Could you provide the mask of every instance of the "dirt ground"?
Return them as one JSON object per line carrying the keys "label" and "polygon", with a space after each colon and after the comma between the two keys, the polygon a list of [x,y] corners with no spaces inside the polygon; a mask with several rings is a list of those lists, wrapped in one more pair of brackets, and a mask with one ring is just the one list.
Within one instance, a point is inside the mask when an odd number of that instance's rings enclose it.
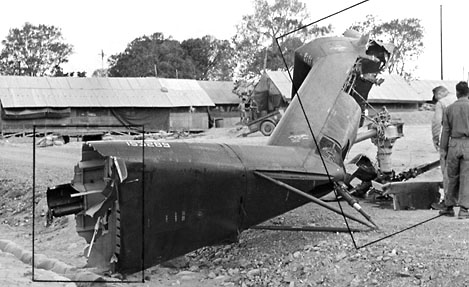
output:
{"label": "dirt ground", "polygon": [[[437,216],[438,212],[434,210],[406,210],[398,211],[369,203],[361,202],[364,209],[370,214],[380,227],[378,231],[350,233],[325,233],[248,230],[242,233],[238,243],[202,248],[164,266],[156,266],[129,276],[124,279],[144,283],[108,283],[108,286],[469,286],[469,220]],[[34,226],[34,253],[56,259],[76,268],[76,272],[83,271],[86,260],[83,254],[85,241],[75,233],[73,216],[56,220],[52,226],[45,228],[45,192],[48,187],[70,181],[73,175],[73,167],[80,158],[81,143],[73,142],[66,145],[36,149],[35,208],[36,220]],[[30,138],[0,140],[0,250],[4,241],[12,241],[26,251],[33,249],[32,215],[33,190],[32,155],[32,142]],[[397,141],[393,150],[393,165],[397,172],[439,159],[431,141],[428,111],[399,115],[405,122],[404,137]],[[346,227],[346,223],[342,217],[313,204],[309,204],[269,221],[270,224]],[[24,286],[32,283],[32,267],[6,251],[0,253],[0,286]],[[221,128],[211,130],[187,141],[200,141],[255,144],[264,144],[268,139],[258,133],[243,137],[236,137],[240,133],[234,129]],[[374,160],[377,148],[368,140],[353,146],[348,160],[359,153],[364,153]],[[50,271],[35,268],[35,278],[43,280],[67,280]],[[419,180],[441,181],[441,171],[436,169],[421,176]],[[74,286],[73,283],[62,282],[58,283],[42,282],[33,286]],[[427,220],[429,221],[372,244],[367,244]],[[341,203],[344,210],[353,213],[345,203]],[[361,227],[357,224],[348,221],[351,227]]]}

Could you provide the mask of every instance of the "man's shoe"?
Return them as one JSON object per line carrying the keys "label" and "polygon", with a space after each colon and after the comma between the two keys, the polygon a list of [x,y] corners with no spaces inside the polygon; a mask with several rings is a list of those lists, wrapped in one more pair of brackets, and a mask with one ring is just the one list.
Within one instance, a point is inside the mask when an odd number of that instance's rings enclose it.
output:
{"label": "man's shoe", "polygon": [[443,210],[447,208],[443,200],[442,202],[438,203],[433,203],[431,204],[431,208],[438,210]]}
{"label": "man's shoe", "polygon": [[444,207],[446,208],[441,210],[440,209],[439,214],[445,216],[449,216],[451,217],[455,215],[453,208],[454,207]]}
{"label": "man's shoe", "polygon": [[460,209],[458,215],[458,219],[469,219],[469,212],[466,208],[460,207]]}

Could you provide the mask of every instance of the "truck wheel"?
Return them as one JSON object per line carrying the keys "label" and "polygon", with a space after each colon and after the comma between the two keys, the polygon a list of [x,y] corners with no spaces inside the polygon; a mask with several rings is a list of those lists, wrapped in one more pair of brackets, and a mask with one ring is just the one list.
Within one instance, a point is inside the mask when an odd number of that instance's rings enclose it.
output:
{"label": "truck wheel", "polygon": [[275,124],[270,121],[265,121],[261,123],[260,129],[261,133],[265,136],[270,136],[272,133],[275,127]]}

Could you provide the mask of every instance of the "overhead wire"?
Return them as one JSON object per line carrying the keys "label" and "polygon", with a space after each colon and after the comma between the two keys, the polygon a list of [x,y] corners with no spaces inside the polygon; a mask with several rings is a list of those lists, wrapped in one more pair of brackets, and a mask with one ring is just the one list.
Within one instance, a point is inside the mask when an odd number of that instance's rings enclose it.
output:
{"label": "overhead wire", "polygon": [[306,28],[319,22],[346,11],[369,1],[371,0],[365,0],[360,2],[343,9],[339,11],[333,13],[329,15],[319,19],[310,23],[297,28],[298,29],[293,30],[282,35],[276,38],[277,39],[282,38],[297,32]]}

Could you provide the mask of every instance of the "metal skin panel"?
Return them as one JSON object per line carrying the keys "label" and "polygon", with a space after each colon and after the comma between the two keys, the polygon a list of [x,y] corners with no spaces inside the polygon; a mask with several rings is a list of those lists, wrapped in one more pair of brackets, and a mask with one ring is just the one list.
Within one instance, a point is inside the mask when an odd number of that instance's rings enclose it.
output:
{"label": "metal skin panel", "polygon": [[[114,141],[110,142],[102,141],[96,142],[88,142],[83,148],[83,153],[85,156],[85,151],[94,150],[104,157],[113,156],[129,161],[141,162],[143,153],[145,156],[145,162],[149,161],[166,162],[183,162],[211,164],[221,164],[220,160],[225,152],[231,156],[223,160],[228,161],[236,159],[242,162],[242,165],[249,170],[280,171],[296,173],[315,174],[321,175],[325,174],[323,165],[316,165],[311,168],[305,168],[305,166],[311,166],[320,160],[319,155],[311,155],[309,149],[291,147],[269,146],[251,146],[208,143],[168,142],[154,141],[145,141],[145,150],[142,149],[142,141]],[[339,167],[326,159],[326,165],[332,176],[340,179],[343,169]],[[90,160],[95,156],[85,159]]]}
{"label": "metal skin panel", "polygon": [[[144,195],[141,194],[141,181],[121,186],[120,190],[122,247],[118,263],[119,269],[125,272],[139,271],[142,254],[145,268],[186,253],[197,248],[234,238],[238,235],[238,223],[241,219],[239,205],[245,186],[245,177],[243,167],[232,160],[228,162],[212,164],[194,164],[179,161],[155,162],[146,163]],[[145,225],[143,230],[144,238],[142,242],[141,215],[142,199],[144,203],[144,219]],[[128,175],[132,178],[137,177],[139,164],[135,164],[136,174],[131,171]],[[128,168],[134,170],[132,163]],[[141,241],[144,247],[143,255]]]}
{"label": "metal skin panel", "polygon": [[[328,177],[323,166],[316,164],[321,161],[318,155],[312,155],[308,157],[309,149],[269,146],[264,147],[244,146],[230,146],[240,158],[247,171],[247,187],[246,198],[243,199],[243,208],[245,216],[242,227],[243,230],[298,207],[308,202],[308,201],[295,194],[289,192],[279,186],[258,177],[253,174],[254,171],[262,171],[268,174],[273,178],[280,179],[284,182],[294,187],[307,192],[315,196],[320,197],[327,193],[331,190]],[[330,173],[332,180],[339,180],[344,177],[344,171],[341,167],[326,159],[326,165]],[[313,168],[305,169],[305,164]]]}

